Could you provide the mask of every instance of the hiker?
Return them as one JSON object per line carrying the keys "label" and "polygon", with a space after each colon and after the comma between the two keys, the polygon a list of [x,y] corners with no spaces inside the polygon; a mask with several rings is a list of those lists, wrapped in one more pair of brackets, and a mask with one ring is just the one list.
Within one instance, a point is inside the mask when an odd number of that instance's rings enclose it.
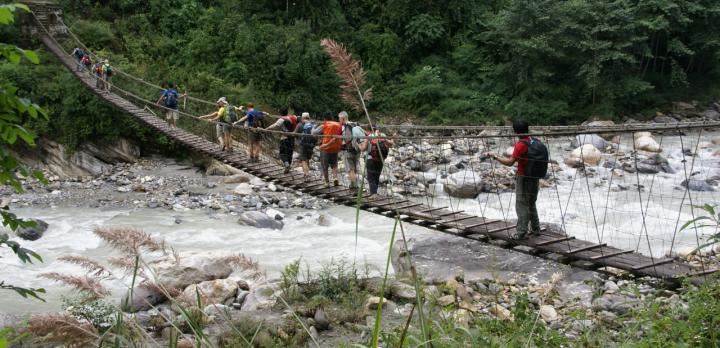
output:
{"label": "hiker", "polygon": [[[539,188],[539,179],[546,176],[549,157],[547,147],[536,138],[529,136],[529,124],[523,120],[517,120],[513,122],[513,131],[520,139],[516,142],[511,158],[500,157],[493,153],[485,154],[506,166],[513,166],[517,161],[516,178],[516,197],[517,231],[513,236],[514,239],[524,239],[528,233],[539,234],[541,230],[536,204]],[[528,223],[531,227],[528,232]]]}
{"label": "hiker", "polygon": [[263,121],[264,117],[270,114],[254,108],[254,103],[250,102],[247,105],[247,110],[242,118],[233,124],[243,123],[249,132],[248,136],[249,140],[249,152],[250,162],[259,162],[260,150],[260,142],[262,139],[262,134],[254,129],[258,128],[262,128],[264,123]]}
{"label": "hiker", "polygon": [[174,88],[174,84],[172,82],[168,82],[168,88],[164,90],[162,94],[156,103],[158,106],[164,100],[165,111],[166,119],[170,126],[171,127],[176,127],[176,123],[179,118],[178,103],[179,97],[186,97],[186,94],[180,95],[178,93]]}
{"label": "hiker", "polygon": [[102,77],[104,81],[105,89],[105,90],[109,92],[111,87],[110,80],[113,74],[113,68],[110,64],[108,59],[105,59],[103,64],[102,65]]}
{"label": "hiker", "polygon": [[233,143],[232,140],[232,124],[237,121],[237,111],[241,111],[243,107],[237,108],[228,103],[225,97],[222,97],[217,100],[218,111],[198,117],[205,120],[205,119],[216,122],[220,125],[222,140],[221,146],[223,151],[232,152]]}
{"label": "hiker", "polygon": [[311,135],[314,125],[308,112],[303,112],[301,118],[300,122],[296,127],[294,131],[296,133],[301,134],[298,141],[300,150],[299,151],[299,160],[302,166],[304,177],[305,178],[309,177],[310,171],[309,163],[313,156],[314,148],[317,142],[317,138]]}
{"label": "hiker", "polygon": [[[280,138],[279,151],[279,157],[281,160],[285,169],[284,172],[286,174],[290,172],[293,157],[294,145],[294,137],[283,133]],[[280,130],[286,133],[295,131],[298,124],[298,117],[295,115],[288,115],[288,108],[283,106],[280,110],[281,117],[273,124],[265,129],[272,130]]]}
{"label": "hiker", "polygon": [[96,81],[96,88],[103,90],[105,89],[105,87],[103,79],[103,62],[104,61],[100,60],[93,65],[93,72],[95,73]]}
{"label": "hiker", "polygon": [[359,155],[359,145],[357,140],[353,135],[353,129],[358,125],[349,121],[349,117],[347,111],[342,111],[337,115],[342,126],[342,131],[343,139],[342,148],[345,167],[348,171],[349,179],[350,183],[348,187],[352,190],[356,190],[358,186],[357,183],[357,167]]}
{"label": "hiker", "polygon": [[393,140],[384,138],[386,135],[380,132],[380,130],[376,128],[372,134],[359,144],[360,151],[366,154],[366,174],[369,187],[370,197],[377,194],[380,182],[380,177],[383,168],[384,162],[388,155],[390,148],[394,146]]}
{"label": "hiker", "polygon": [[76,71],[81,72],[83,67],[82,60],[85,54],[81,48],[77,47],[76,46],[72,52],[72,54],[75,58],[77,62]]}
{"label": "hiker", "polygon": [[321,169],[326,186],[330,186],[329,175],[329,169],[332,169],[334,181],[333,182],[333,186],[339,186],[338,173],[338,155],[342,147],[342,138],[332,136],[342,136],[342,127],[340,123],[332,120],[332,114],[326,111],[323,115],[323,124],[313,129],[312,134],[315,135],[323,135],[320,147],[319,145],[320,155]]}
{"label": "hiker", "polygon": [[81,63],[84,67],[85,71],[90,72],[91,72],[92,61],[88,52],[85,52],[81,60]]}

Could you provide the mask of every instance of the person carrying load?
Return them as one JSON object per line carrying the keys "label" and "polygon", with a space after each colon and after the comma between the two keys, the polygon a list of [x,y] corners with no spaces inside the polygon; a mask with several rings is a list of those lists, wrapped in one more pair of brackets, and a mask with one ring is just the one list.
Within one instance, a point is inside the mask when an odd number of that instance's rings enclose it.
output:
{"label": "person carrying load", "polygon": [[156,103],[158,106],[164,99],[164,103],[166,119],[170,127],[176,127],[176,123],[179,118],[178,103],[179,97],[186,97],[186,94],[180,95],[178,93],[174,88],[174,84],[172,82],[168,82],[168,88],[164,90],[162,94]]}
{"label": "person carrying load", "polygon": [[254,129],[258,128],[262,128],[264,117],[270,114],[254,108],[254,103],[250,102],[247,105],[247,110],[241,119],[233,123],[233,125],[240,123],[244,123],[244,125],[249,131],[248,137],[249,139],[249,152],[250,162],[259,162],[260,150],[260,143],[262,139],[262,134]]}
{"label": "person carrying load", "polygon": [[223,151],[232,152],[233,147],[232,132],[232,126],[234,122],[237,122],[237,111],[242,110],[242,108],[236,108],[228,103],[225,97],[222,97],[217,100],[218,111],[212,113],[207,115],[200,116],[200,119],[204,119],[216,122],[221,126],[221,130],[223,141],[221,145]]}
{"label": "person carrying load", "polygon": [[342,125],[338,122],[332,120],[332,114],[326,111],[323,115],[324,123],[321,125],[313,129],[312,134],[315,135],[323,135],[320,147],[319,145],[320,153],[321,169],[325,182],[326,186],[330,187],[329,176],[329,169],[332,168],[334,181],[333,182],[334,187],[339,185],[338,174],[338,155],[342,148],[342,139],[339,137],[342,136]]}
{"label": "person carrying load", "polygon": [[[540,233],[541,228],[536,204],[539,188],[539,180],[547,175],[549,156],[548,148],[538,139],[529,135],[529,124],[523,120],[517,120],[513,122],[513,131],[520,139],[516,142],[511,158],[500,157],[491,152],[485,155],[506,166],[513,166],[517,161],[515,192],[516,190],[516,213],[518,218],[516,232],[512,237],[516,239],[524,239],[527,234],[535,235]],[[528,232],[528,223],[530,228]]]}
{"label": "person carrying load", "polygon": [[[280,137],[279,152],[279,157],[281,160],[285,169],[284,172],[286,174],[290,172],[293,157],[294,145],[294,137],[283,133]],[[298,124],[299,118],[295,115],[288,115],[288,107],[284,107],[280,109],[281,117],[273,124],[265,129],[272,130],[279,130],[285,133],[294,132]]]}
{"label": "person carrying load", "polygon": [[300,122],[295,128],[294,132],[299,134],[299,138],[298,142],[300,150],[299,153],[299,157],[303,170],[304,178],[308,178],[310,174],[310,166],[309,164],[312,159],[315,145],[316,147],[317,138],[311,134],[314,127],[314,125],[308,112],[303,112]]}
{"label": "person carrying load", "polygon": [[359,144],[360,151],[364,153],[366,158],[366,167],[367,179],[369,186],[369,192],[371,197],[377,194],[380,183],[380,175],[381,175],[385,160],[389,153],[389,149],[394,146],[393,140],[385,138],[386,135],[380,132],[380,131],[377,127],[372,134]]}

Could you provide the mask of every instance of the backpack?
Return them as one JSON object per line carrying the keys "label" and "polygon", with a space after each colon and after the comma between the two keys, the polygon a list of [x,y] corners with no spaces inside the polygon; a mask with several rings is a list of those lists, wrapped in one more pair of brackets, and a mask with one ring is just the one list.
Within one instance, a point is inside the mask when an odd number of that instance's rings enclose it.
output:
{"label": "backpack", "polygon": [[86,55],[82,58],[81,62],[83,65],[87,65],[86,66],[91,64],[91,61],[89,56]]}
{"label": "backpack", "polygon": [[525,177],[536,178],[538,179],[543,178],[547,175],[548,164],[549,160],[549,153],[547,148],[538,138],[530,138],[530,141],[526,140],[520,140],[528,145],[527,157],[528,161],[525,170]]}
{"label": "backpack", "polygon": [[313,131],[314,125],[310,122],[308,122],[303,125],[302,130],[302,134],[305,135],[300,138],[300,144],[301,146],[310,147],[315,147],[317,143],[317,138],[313,136],[307,136],[312,134],[312,129]]}
{"label": "backpack", "polygon": [[229,104],[226,104],[225,109],[226,107],[226,112],[224,116],[224,121],[227,123],[231,124],[238,121],[238,116],[235,110],[235,109],[236,108]]}
{"label": "backpack", "polygon": [[95,67],[95,70],[96,74],[101,75],[102,75],[103,69],[103,65],[101,63],[97,63]]}
{"label": "backpack", "polygon": [[387,158],[389,153],[389,149],[384,139],[376,140],[371,142],[371,149],[370,154],[372,159],[376,161],[381,161]]}
{"label": "backpack", "polygon": [[296,127],[298,122],[298,118],[294,115],[289,115],[291,116],[283,116],[285,131],[288,132],[293,132]]}
{"label": "backpack", "polygon": [[111,65],[107,64],[106,64],[104,65],[103,66],[103,71],[107,76],[111,76],[113,73],[113,69]]}
{"label": "backpack", "polygon": [[352,147],[355,151],[359,152],[361,151],[360,146],[361,139],[365,139],[363,138],[367,136],[366,135],[365,131],[360,126],[356,126],[352,128],[352,142],[351,140]]}
{"label": "backpack", "polygon": [[83,51],[79,48],[75,48],[73,52],[73,54],[78,60],[82,59],[84,55]]}
{"label": "backpack", "polygon": [[246,117],[247,115],[247,122],[250,128],[251,127],[261,126],[262,121],[264,117],[264,115],[261,111],[257,109],[253,109],[252,111],[247,112]]}
{"label": "backpack", "polygon": [[165,106],[173,109],[177,107],[177,98],[178,96],[176,91],[171,89],[166,90],[166,95]]}

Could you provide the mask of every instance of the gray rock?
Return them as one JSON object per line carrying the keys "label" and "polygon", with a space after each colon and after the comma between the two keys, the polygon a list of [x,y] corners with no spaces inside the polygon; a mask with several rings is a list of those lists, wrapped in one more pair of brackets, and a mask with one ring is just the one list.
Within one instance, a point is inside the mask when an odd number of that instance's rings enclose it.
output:
{"label": "gray rock", "polygon": [[42,237],[47,230],[49,226],[45,221],[38,219],[30,219],[27,221],[34,221],[36,226],[32,226],[24,227],[22,226],[17,228],[15,232],[18,237],[26,240],[33,241],[38,239]]}
{"label": "gray rock", "polygon": [[240,216],[238,223],[242,225],[253,226],[251,227],[262,228],[281,230],[285,224],[281,221],[277,220],[273,217],[267,215],[267,214],[257,211],[251,211],[249,212],[243,212]]}
{"label": "gray rock", "polygon": [[206,306],[203,310],[204,313],[209,316],[214,316],[218,318],[230,318],[230,312],[233,311],[231,307],[221,304],[212,304]]}
{"label": "gray rock", "polygon": [[572,143],[573,147],[577,148],[585,144],[591,144],[596,148],[602,151],[606,148],[608,144],[606,140],[596,134],[581,134],[576,136]]}
{"label": "gray rock", "polygon": [[[462,198],[475,198],[482,190],[482,177],[480,174],[473,171],[468,171],[466,170],[450,175],[447,181],[444,185],[444,189],[447,194],[453,197]],[[454,166],[449,167],[454,169]]]}
{"label": "gray rock", "polygon": [[246,298],[250,291],[244,290],[243,291],[239,285],[239,289],[235,301],[238,304],[242,305],[245,301]]}
{"label": "gray rock", "polygon": [[322,308],[317,308],[314,315],[313,320],[314,318],[316,328],[321,331],[330,329],[330,323],[325,312]]}
{"label": "gray rock", "polygon": [[692,179],[692,178],[688,180],[684,180],[681,184],[683,187],[687,187],[689,190],[693,191],[706,192],[715,191],[715,190],[709,183],[704,180],[698,179]]}
{"label": "gray rock", "polygon": [[150,309],[154,306],[163,302],[167,297],[156,287],[140,284],[133,289],[132,294],[132,298],[130,298],[130,291],[126,292],[122,299],[121,305],[122,311],[131,312],[145,311]]}
{"label": "gray rock", "polygon": [[228,262],[228,258],[236,256],[233,254],[223,252],[201,251],[188,251],[179,253],[179,259],[177,260],[172,256],[166,257],[149,262],[149,267],[155,271],[157,282],[162,284],[169,289],[175,288],[181,290],[192,284],[196,284],[205,281],[226,278],[238,268]]}
{"label": "gray rock", "polygon": [[626,313],[636,306],[638,304],[637,300],[626,296],[615,294],[605,294],[602,296],[597,298],[592,301],[592,306],[597,310],[602,310],[610,312],[621,315]]}
{"label": "gray rock", "polygon": [[277,285],[270,283],[263,283],[255,286],[251,289],[246,297],[242,306],[242,311],[252,311],[270,308],[274,306],[276,302],[276,295]]}

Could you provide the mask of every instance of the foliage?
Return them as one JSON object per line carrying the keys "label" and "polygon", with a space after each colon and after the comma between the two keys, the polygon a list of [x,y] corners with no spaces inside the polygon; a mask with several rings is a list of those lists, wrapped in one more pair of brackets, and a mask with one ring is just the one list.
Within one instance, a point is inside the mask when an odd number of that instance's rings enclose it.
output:
{"label": "foliage", "polygon": [[[325,37],[344,43],[351,54],[362,61],[374,96],[368,106],[373,115],[418,116],[436,123],[495,123],[505,118],[523,116],[532,122],[560,124],[583,121],[590,116],[618,117],[668,105],[670,101],[690,97],[708,100],[718,88],[720,45],[720,2],[708,0],[592,1],[515,0],[479,3],[472,1],[432,2],[367,0],[351,2],[335,0],[308,2],[261,1],[257,2],[214,1],[210,3],[195,0],[176,2],[126,0],[104,4],[88,0],[61,0],[62,7],[72,30],[95,51],[112,58],[117,66],[157,84],[170,80],[194,95],[211,101],[222,95],[236,102],[255,101],[266,108],[291,107],[295,112],[337,110],[348,107],[341,101],[337,78],[319,43]],[[65,113],[44,130],[72,145],[91,138],[137,133],[139,137],[150,137],[144,133],[91,96],[82,97],[83,89],[61,78],[62,83],[49,82],[49,86],[23,86],[22,90],[46,100],[52,115]],[[0,68],[1,75],[24,81],[31,72],[12,73]],[[71,105],[56,96],[72,92]],[[85,129],[74,130],[72,120],[79,120]],[[148,90],[147,97],[159,92]]]}
{"label": "foliage", "polygon": [[[41,172],[27,168],[20,163],[10,149],[20,139],[25,145],[34,146],[36,135],[23,125],[29,120],[40,119],[47,119],[47,112],[39,106],[28,99],[17,96],[18,88],[9,82],[3,80],[0,84],[0,184],[9,185],[16,193],[23,192],[22,183],[19,176],[36,178],[42,182],[46,182]],[[0,63],[17,67],[24,59],[34,64],[39,64],[39,58],[35,52],[22,49],[12,44],[0,43]],[[31,250],[24,248],[18,243],[9,239],[8,234],[0,234],[0,246],[9,247],[23,263],[32,263],[32,259],[42,262],[42,258],[36,253]],[[33,221],[25,221],[16,217],[9,209],[7,202],[2,202],[0,209],[3,225],[14,231],[21,227],[25,228],[33,227],[37,224]],[[14,11],[19,10],[28,11],[27,5],[19,4],[1,4],[0,9],[0,24],[6,25],[14,22]],[[12,290],[24,297],[32,297],[42,300],[39,294],[44,293],[44,288],[37,289],[18,287],[0,281],[0,289]]]}
{"label": "foliage", "polygon": [[94,326],[99,329],[107,329],[112,326],[116,318],[116,308],[105,300],[101,299],[93,299],[82,296],[69,298],[64,298],[62,302],[62,309],[78,319],[83,319],[88,321]]}
{"label": "foliage", "polygon": [[718,205],[707,203],[703,205],[694,205],[693,208],[698,208],[705,212],[706,215],[699,216],[687,222],[680,228],[680,232],[690,228],[696,229],[703,229],[707,228],[714,229],[714,233],[710,234],[707,238],[706,243],[699,245],[697,249],[698,251],[702,248],[720,243],[720,214],[717,210]]}

